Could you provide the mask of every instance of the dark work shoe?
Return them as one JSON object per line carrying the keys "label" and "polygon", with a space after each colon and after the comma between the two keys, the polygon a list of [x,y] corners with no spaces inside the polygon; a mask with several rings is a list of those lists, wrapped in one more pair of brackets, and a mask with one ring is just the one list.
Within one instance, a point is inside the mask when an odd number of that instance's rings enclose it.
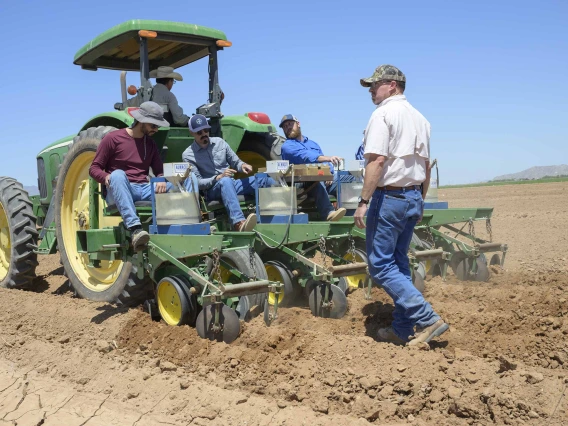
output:
{"label": "dark work shoe", "polygon": [[423,342],[428,344],[433,338],[438,337],[449,329],[449,325],[445,323],[442,319],[441,319],[431,325],[423,328],[416,327],[416,331],[414,335],[408,343],[407,346],[413,346]]}
{"label": "dark work shoe", "polygon": [[149,241],[150,237],[148,233],[141,228],[135,228],[132,232],[131,236],[131,240],[132,246],[134,251],[138,252],[144,249]]}

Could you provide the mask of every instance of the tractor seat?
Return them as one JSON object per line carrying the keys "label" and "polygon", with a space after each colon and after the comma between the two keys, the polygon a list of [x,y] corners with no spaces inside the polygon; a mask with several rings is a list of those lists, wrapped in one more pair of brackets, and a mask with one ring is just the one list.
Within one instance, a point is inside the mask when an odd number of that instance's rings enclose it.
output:
{"label": "tractor seat", "polygon": [[[207,209],[216,209],[220,207],[224,207],[222,201],[213,200],[215,201],[211,201],[206,204]],[[251,202],[255,202],[255,198],[254,195],[250,196],[238,195],[238,198],[237,196],[239,202],[242,203],[249,201]]]}

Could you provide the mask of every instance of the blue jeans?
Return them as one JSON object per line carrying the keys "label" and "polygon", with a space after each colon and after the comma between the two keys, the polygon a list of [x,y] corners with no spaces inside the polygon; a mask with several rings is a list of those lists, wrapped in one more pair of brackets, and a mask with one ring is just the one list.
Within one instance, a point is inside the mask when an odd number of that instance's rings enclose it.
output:
{"label": "blue jeans", "polygon": [[413,285],[407,252],[409,248],[415,226],[422,212],[423,204],[421,192],[415,189],[407,190],[392,190],[386,191],[377,189],[373,194],[367,216],[366,227],[366,240],[369,271],[373,280],[382,287],[393,300],[394,307],[392,327],[396,335],[405,341],[414,333],[414,326],[425,327],[431,325],[440,319],[439,315],[435,313],[430,305]]}
{"label": "blue jeans", "polygon": [[[330,201],[325,182],[317,182],[313,187],[313,188],[307,191],[307,195],[315,200],[316,207],[321,220],[327,220],[328,215],[334,210],[333,206]],[[307,188],[313,185],[313,182],[297,183],[297,187],[303,188]]]}
{"label": "blue jeans", "polygon": [[208,201],[218,200],[222,201],[226,208],[233,224],[246,220],[240,206],[238,195],[254,195],[256,187],[261,188],[272,186],[277,183],[271,177],[267,176],[262,177],[257,180],[255,176],[237,180],[228,177],[224,177],[218,180],[206,193],[206,197]]}
{"label": "blue jeans", "polygon": [[[124,170],[114,170],[110,176],[110,186],[107,194],[106,201],[108,205],[116,204],[118,210],[121,215],[126,228],[130,228],[134,226],[140,226],[141,223],[136,211],[134,203],[137,201],[151,201],[151,191],[149,183],[130,183]],[[167,191],[171,190],[172,184],[167,182]]]}

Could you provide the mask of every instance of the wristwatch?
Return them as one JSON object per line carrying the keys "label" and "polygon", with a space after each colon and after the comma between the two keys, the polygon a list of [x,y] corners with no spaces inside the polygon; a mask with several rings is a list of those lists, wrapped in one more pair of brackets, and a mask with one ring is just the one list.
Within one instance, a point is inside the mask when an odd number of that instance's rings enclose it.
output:
{"label": "wristwatch", "polygon": [[367,205],[369,204],[369,200],[363,199],[360,195],[358,198],[358,203],[361,204],[361,203]]}

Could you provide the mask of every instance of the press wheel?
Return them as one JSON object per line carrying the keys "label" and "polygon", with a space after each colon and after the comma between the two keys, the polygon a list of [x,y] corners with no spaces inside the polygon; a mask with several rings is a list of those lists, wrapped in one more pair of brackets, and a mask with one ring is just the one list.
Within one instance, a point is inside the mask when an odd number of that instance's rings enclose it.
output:
{"label": "press wheel", "polygon": [[156,290],[156,300],[161,317],[168,325],[178,326],[186,324],[194,325],[197,312],[197,305],[196,298],[190,293],[188,284],[180,277],[172,276],[163,278],[158,284]]}
{"label": "press wheel", "polygon": [[[236,313],[226,305],[213,303],[204,307],[197,317],[196,327],[199,337],[213,341],[229,343],[233,342],[240,335],[240,324],[239,319]],[[215,314],[218,309],[219,311],[219,330],[214,330]]]}
{"label": "press wheel", "polygon": [[347,283],[349,282],[348,277],[340,277],[339,280],[336,285],[339,288],[343,291],[343,293],[347,294],[350,288],[349,284]]}
{"label": "press wheel", "polygon": [[249,320],[251,318],[250,307],[250,299],[247,294],[246,296],[241,296],[237,305],[235,308],[235,310],[239,319],[245,321]]}
{"label": "press wheel", "polygon": [[415,270],[414,268],[413,274],[417,274],[421,276],[424,280],[425,279],[427,274],[427,270],[426,263],[424,262],[418,262],[418,263]]}
{"label": "press wheel", "polygon": [[412,281],[415,288],[421,293],[423,293],[425,289],[425,283],[424,278],[419,272],[415,271],[414,271],[412,275]]}
{"label": "press wheel", "polygon": [[454,274],[458,275],[457,270],[458,270],[458,266],[463,260],[467,258],[467,257],[464,252],[458,251],[453,253],[450,259],[449,264],[449,265],[454,273]]}
{"label": "press wheel", "polygon": [[[472,280],[472,281],[485,282],[489,281],[491,274],[486,262],[478,258],[476,259],[465,258],[458,263],[455,273],[459,280],[463,281]],[[471,262],[477,262],[477,272],[474,274],[470,272],[472,266]]]}
{"label": "press wheel", "polygon": [[[291,271],[289,269],[284,263],[272,259],[264,264],[268,279],[268,280],[282,283],[283,285],[278,296],[278,306],[289,306],[298,295],[300,288],[294,284]],[[268,303],[272,306],[275,304],[276,294],[268,292]]]}
{"label": "press wheel", "polygon": [[490,260],[490,264],[491,266],[493,265],[500,266],[501,264],[501,259],[499,255],[500,254],[494,253],[496,254],[493,254]]}
{"label": "press wheel", "polygon": [[344,292],[339,287],[332,285],[329,286],[330,298],[331,306],[327,307],[322,306],[324,300],[326,288],[327,285],[323,283],[319,283],[312,290],[309,297],[309,304],[312,315],[320,317],[338,319],[343,317],[347,310],[347,298]]}

